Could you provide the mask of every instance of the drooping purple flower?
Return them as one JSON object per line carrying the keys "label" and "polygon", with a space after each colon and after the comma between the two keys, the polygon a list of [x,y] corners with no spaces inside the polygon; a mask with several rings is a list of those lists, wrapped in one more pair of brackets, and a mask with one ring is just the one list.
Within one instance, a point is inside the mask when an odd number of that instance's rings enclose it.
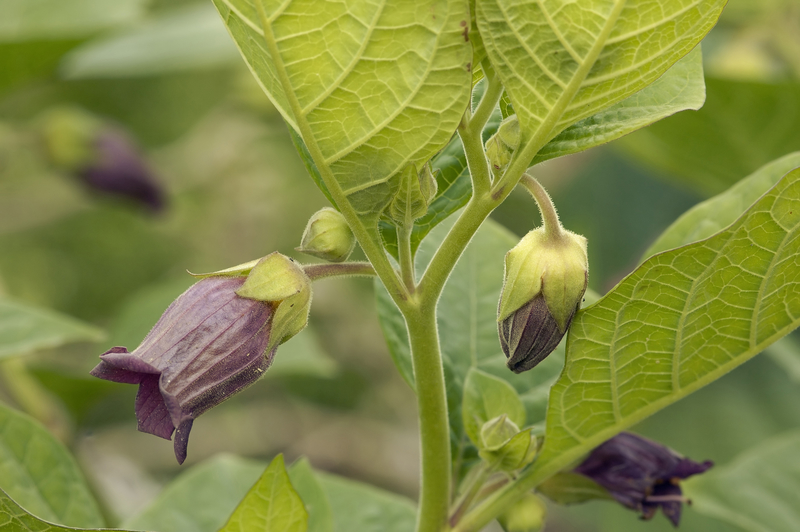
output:
{"label": "drooping purple flower", "polygon": [[704,472],[714,465],[712,461],[698,463],[683,457],[667,447],[632,433],[623,432],[597,447],[574,471],[585,475],[606,489],[619,502],[629,508],[640,512],[643,520],[651,519],[660,507],[668,519],[677,527],[681,517],[682,503],[688,501],[683,497],[679,482],[691,476]]}
{"label": "drooping purple flower", "polygon": [[188,438],[195,418],[258,380],[274,359],[275,347],[267,354],[274,312],[271,303],[240,297],[234,292],[246,282],[244,277],[209,277],[196,283],[171,304],[138,348],[129,353],[125,347],[114,347],[99,357],[103,360],[90,372],[93,376],[111,381],[139,385],[135,406],[139,430],[167,439],[175,432],[174,448],[177,461],[182,464],[186,457]]}

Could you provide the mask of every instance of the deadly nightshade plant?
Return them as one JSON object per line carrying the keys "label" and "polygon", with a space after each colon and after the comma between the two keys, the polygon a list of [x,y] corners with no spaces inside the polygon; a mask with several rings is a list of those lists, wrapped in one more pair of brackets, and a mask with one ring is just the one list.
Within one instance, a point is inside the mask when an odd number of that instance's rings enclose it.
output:
{"label": "deadly nightshade plant", "polygon": [[[412,2],[213,0],[246,62],[283,118],[310,174],[333,207],[310,222],[300,249],[339,263],[299,265],[278,254],[215,273],[195,286],[218,287],[240,312],[242,350],[219,349],[231,362],[230,372],[193,380],[194,368],[213,368],[208,348],[192,345],[185,361],[166,343],[154,352],[148,345],[178,324],[170,309],[141,347],[130,354],[117,348],[103,355],[98,375],[140,384],[139,424],[163,437],[178,429],[177,458],[185,456],[185,439],[194,417],[255,379],[249,368],[266,369],[277,345],[303,328],[307,319],[311,281],[325,277],[368,274],[377,277],[379,309],[395,361],[417,395],[422,473],[415,528],[419,532],[476,532],[498,517],[509,527],[520,516],[542,516],[538,486],[573,466],[609,438],[734,368],[800,324],[800,279],[792,268],[798,255],[798,218],[788,206],[798,201],[798,174],[788,174],[729,227],[701,242],[691,243],[649,259],[596,304],[580,309],[588,284],[587,240],[562,228],[548,194],[526,171],[537,163],[602,144],[679,111],[702,106],[704,93],[699,42],[718,19],[726,0],[428,0]],[[578,469],[648,518],[659,506],[676,524],[681,510],[677,480],[706,469],[659,446],[622,436],[595,451]],[[517,243],[486,220],[520,183],[533,194],[544,222]],[[195,319],[180,326],[203,341],[213,336],[201,324],[214,322],[208,301],[187,292],[173,306],[193,306]],[[560,377],[533,375],[560,358],[551,355],[566,335],[565,364]],[[624,449],[624,479],[614,479],[604,451]],[[725,334],[711,333],[712,313],[749,313],[747,319],[725,321]],[[546,416],[522,402],[519,390],[529,398],[549,396]],[[348,262],[353,235],[368,262]],[[502,256],[486,266],[498,244],[505,254],[505,283],[500,287]],[[486,324],[501,337],[486,343],[480,334]],[[446,232],[430,232],[451,215],[454,219]],[[768,217],[774,221],[762,238],[754,235]],[[493,372],[471,380],[478,367]],[[485,301],[492,301],[489,316],[481,312]],[[467,265],[458,260],[472,249]]]}

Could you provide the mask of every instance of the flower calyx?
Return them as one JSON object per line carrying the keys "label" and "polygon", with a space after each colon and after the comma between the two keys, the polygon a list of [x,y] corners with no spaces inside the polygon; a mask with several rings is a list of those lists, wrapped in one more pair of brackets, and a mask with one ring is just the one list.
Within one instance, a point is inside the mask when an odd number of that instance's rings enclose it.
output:
{"label": "flower calyx", "polygon": [[330,207],[325,207],[314,214],[309,220],[302,237],[301,244],[296,250],[306,254],[314,256],[330,262],[343,262],[349,257],[355,247],[356,241],[355,237],[344,217],[341,213]]}

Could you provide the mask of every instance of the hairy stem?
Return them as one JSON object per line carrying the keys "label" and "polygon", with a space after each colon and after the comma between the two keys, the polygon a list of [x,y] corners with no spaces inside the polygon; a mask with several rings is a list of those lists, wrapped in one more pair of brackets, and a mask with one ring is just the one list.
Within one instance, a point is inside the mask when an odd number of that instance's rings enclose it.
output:
{"label": "hairy stem", "polygon": [[407,289],[410,293],[414,293],[416,286],[416,282],[414,268],[413,256],[411,248],[411,236],[413,225],[413,221],[409,224],[397,225],[398,250],[398,254],[401,272],[401,277]]}
{"label": "hairy stem", "polygon": [[373,276],[377,275],[371,263],[367,262],[346,262],[342,263],[325,263],[304,265],[303,269],[307,276],[313,281],[330,277],[353,276]]}
{"label": "hairy stem", "polygon": [[451,463],[450,440],[445,384],[436,319],[436,299],[426,298],[423,304],[404,313],[409,334],[418,405],[422,471],[420,497],[416,532],[440,532],[446,525],[450,499]]}
{"label": "hairy stem", "polygon": [[548,193],[537,180],[527,173],[522,176],[520,182],[530,193],[536,201],[541,214],[545,232],[550,239],[559,240],[563,237],[564,231],[559,220],[555,207]]}

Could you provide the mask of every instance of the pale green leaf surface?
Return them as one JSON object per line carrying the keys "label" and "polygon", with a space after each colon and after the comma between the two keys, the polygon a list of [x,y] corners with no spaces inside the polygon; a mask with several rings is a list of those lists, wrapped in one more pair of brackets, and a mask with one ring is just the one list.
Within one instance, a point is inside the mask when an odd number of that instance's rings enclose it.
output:
{"label": "pale green leaf surface", "polygon": [[800,170],[786,175],[733,225],[706,240],[657,255],[648,260],[597,303],[576,315],[569,332],[567,365],[552,389],[548,408],[546,442],[534,470],[558,471],[613,435],[714,380],[743,363],[800,325]]}
{"label": "pale green leaf surface", "polygon": [[800,505],[797,498],[800,493],[800,462],[796,459],[800,452],[800,432],[791,432],[770,439],[744,453],[731,464],[715,468],[704,474],[693,478],[684,484],[685,493],[693,500],[693,510],[738,526],[749,532],[794,532],[800,529]]}
{"label": "pale green leaf surface", "polygon": [[308,514],[299,496],[293,487],[284,466],[283,455],[277,455],[237,507],[225,525],[219,532],[303,532],[307,531]]}
{"label": "pale green leaf surface", "polygon": [[[86,528],[71,528],[50,523],[35,516],[27,512],[0,488],[0,532],[58,532],[65,531],[87,532]],[[105,529],[91,528],[91,530],[113,530],[111,529]]]}
{"label": "pale green leaf surface", "polygon": [[94,40],[70,52],[62,59],[61,70],[63,76],[69,79],[149,76],[187,70],[211,68],[234,64],[239,59],[239,55],[212,5],[203,3],[168,11],[164,15],[108,37]]}
{"label": "pale green leaf surface", "polygon": [[800,384],[800,341],[790,335],[779,340],[767,348],[765,352],[785,373],[794,382]]}
{"label": "pale green leaf surface", "polygon": [[[28,511],[45,520],[72,526],[99,527],[105,524],[99,509],[74,460],[67,450],[46,429],[33,419],[0,404],[0,488]],[[0,524],[2,521],[2,511],[0,511]]]}
{"label": "pale green leaf surface", "polygon": [[111,3],[103,0],[3,0],[0,6],[2,13],[0,17],[0,42],[17,42],[44,39],[49,40],[74,38],[88,35],[110,27],[138,20],[144,13],[147,0],[117,0]]}
{"label": "pale green leaf surface", "polygon": [[[311,137],[303,140],[317,144],[323,161],[316,161],[329,167],[337,183],[358,214],[365,215],[378,212],[391,200],[396,184],[391,178],[408,164],[426,161],[449,141],[460,120],[469,97],[471,44],[464,38],[461,23],[469,19],[467,4],[458,0],[431,0],[421,3],[363,2],[263,1],[267,27],[263,27],[254,0],[215,0],[216,5],[247,63],[282,115],[299,132],[298,123],[307,123]],[[279,57],[270,57],[270,43],[275,45]],[[287,87],[281,82],[280,69],[285,69]],[[295,101],[298,115],[292,111]]]}
{"label": "pale green leaf surface", "polygon": [[566,2],[562,0],[478,0],[477,5],[480,31],[489,56],[501,78],[519,117],[524,146],[535,135],[544,143],[569,126],[636,93],[657,79],[673,64],[692,50],[716,22],[726,0],[644,0],[636,2],[621,0],[593,0],[585,2]]}
{"label": "pale green leaf surface", "polygon": [[361,483],[324,473],[317,473],[317,477],[330,502],[333,513],[333,532],[408,532],[414,529],[416,518],[416,509],[412,501],[404,497]]}
{"label": "pale green leaf surface", "polygon": [[624,138],[616,145],[670,178],[709,196],[723,192],[743,177],[752,173],[762,166],[788,153],[800,150],[800,83],[756,83],[707,78],[707,100],[702,109],[695,113],[680,113]]}
{"label": "pale green leaf surface", "polygon": [[307,458],[300,458],[287,470],[293,486],[301,498],[309,516],[308,525],[308,532],[333,532],[333,515],[331,505],[317,475],[313,470]]}
{"label": "pale green leaf surface", "polygon": [[525,425],[526,417],[524,406],[514,388],[506,381],[488,374],[472,367],[467,374],[464,386],[464,397],[462,403],[462,414],[465,432],[476,446],[481,442],[481,429],[486,422],[503,414],[520,429]]}
{"label": "pale green leaf surface", "polygon": [[[518,242],[517,237],[492,220],[487,220],[476,234],[460,259],[448,280],[437,308],[440,339],[447,386],[448,405],[453,441],[459,449],[468,444],[461,419],[461,405],[465,378],[472,367],[508,381],[518,392],[525,407],[528,426],[543,421],[549,389],[563,366],[563,343],[532,371],[518,375],[511,372],[506,366],[506,360],[499,343],[496,318],[498,301],[503,282],[503,268],[505,253]],[[413,386],[413,373],[407,335],[402,316],[380,284],[376,283],[377,304],[380,321],[392,356],[402,375]],[[452,224],[443,222],[423,242],[418,252],[417,269],[422,272]]]}
{"label": "pale green leaf surface", "polygon": [[40,349],[57,347],[65,344],[84,341],[95,342],[103,340],[105,336],[102,330],[73,318],[50,310],[34,307],[10,299],[0,298],[0,358],[28,353]]}
{"label": "pale green leaf surface", "polygon": [[646,258],[657,253],[706,238],[734,222],[747,208],[791,170],[800,167],[800,152],[795,152],[767,164],[726,191],[693,207],[670,225],[642,256]]}
{"label": "pale green leaf surface", "polygon": [[576,123],[568,127],[545,145],[536,155],[532,164],[537,164],[546,160],[582,151],[611,141],[681,111],[700,109],[705,101],[705,85],[704,81],[701,51],[699,45],[687,55],[678,61],[653,83],[616,104]]}
{"label": "pale green leaf surface", "polygon": [[123,528],[156,532],[215,532],[223,526],[237,506],[264,471],[266,464],[229,455],[222,454],[189,469],[181,474],[165,487],[156,500],[137,515],[123,523]]}

